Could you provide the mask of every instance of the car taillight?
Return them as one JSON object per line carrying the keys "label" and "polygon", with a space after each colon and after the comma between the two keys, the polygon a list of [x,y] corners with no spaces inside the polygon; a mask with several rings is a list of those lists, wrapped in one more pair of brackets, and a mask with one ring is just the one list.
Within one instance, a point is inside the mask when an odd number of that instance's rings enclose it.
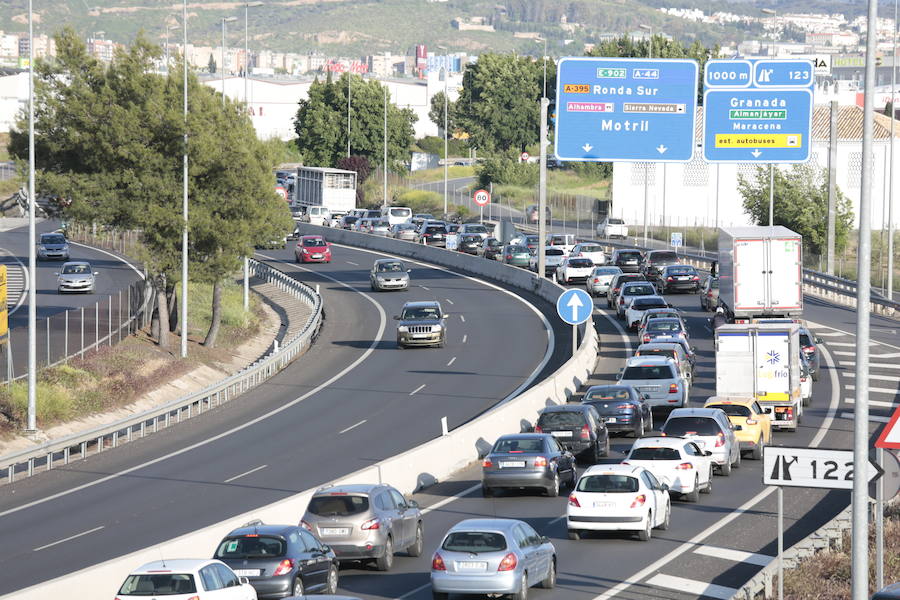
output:
{"label": "car taillight", "polygon": [[699,276],[693,276],[692,279],[694,281],[699,281]]}
{"label": "car taillight", "polygon": [[601,280],[597,277],[594,277],[593,280],[594,283],[599,283],[600,281]]}
{"label": "car taillight", "polygon": [[581,429],[580,435],[581,439],[590,439],[590,429],[588,425],[584,425]]}
{"label": "car taillight", "polygon": [[506,256],[507,261],[508,259],[509,261],[512,257],[512,255],[508,254]]}
{"label": "car taillight", "polygon": [[534,458],[534,466],[537,467],[546,467],[548,464],[547,458],[542,456],[541,456]]}
{"label": "car taillight", "polygon": [[710,291],[706,294],[708,298],[712,298],[714,295],[715,294],[711,291]]}
{"label": "car taillight", "polygon": [[620,297],[619,299],[619,303],[620,305],[624,305],[624,297]]}
{"label": "car taillight", "polygon": [[670,276],[668,278],[667,276],[667,281],[673,281],[675,280],[674,277]]}
{"label": "car taillight", "polygon": [[675,467],[676,470],[689,470],[693,469],[693,465],[689,462],[685,462],[680,464]]}
{"label": "car taillight", "polygon": [[440,554],[436,552],[433,557],[431,567],[432,571],[446,571],[446,567],[444,562]]}
{"label": "car taillight", "polygon": [[303,520],[301,520],[300,525],[302,527],[311,532],[313,531],[313,529],[310,524]]}
{"label": "car taillight", "polygon": [[677,384],[673,383],[669,386],[668,392],[669,394],[673,394],[678,392],[678,388]]}
{"label": "car taillight", "polygon": [[745,422],[748,425],[755,425],[759,422],[756,420],[751,418],[747,418]]}
{"label": "car taillight", "polygon": [[803,349],[804,352],[809,353],[813,353],[815,350],[815,346],[804,346]]}
{"label": "car taillight", "polygon": [[360,527],[363,530],[376,530],[380,528],[380,518],[375,518],[367,521],[363,523]]}
{"label": "car taillight", "polygon": [[716,438],[715,447],[721,447],[725,445],[725,443],[724,434],[720,433],[719,433]]}
{"label": "car taillight", "polygon": [[579,507],[580,509],[580,504],[575,494],[573,493],[569,495],[568,499],[568,503],[570,506]]}
{"label": "car taillight", "polygon": [[497,571],[511,571],[515,569],[517,565],[517,559],[515,553],[508,553],[501,561],[498,567]]}
{"label": "car taillight", "polygon": [[637,496],[631,504],[630,508],[638,508],[641,506],[643,506],[646,500],[646,496],[642,494]]}
{"label": "car taillight", "polygon": [[789,420],[793,418],[793,408],[791,407],[787,407],[786,412],[785,410],[786,418]]}
{"label": "car taillight", "polygon": [[484,459],[482,464],[483,468],[489,468],[493,467],[492,461],[488,459]]}
{"label": "car taillight", "polygon": [[541,427],[539,426],[535,426],[534,431],[536,433],[542,433],[543,431]]}
{"label": "car taillight", "polygon": [[284,575],[290,572],[293,568],[293,561],[290,559],[283,559],[278,565],[274,571],[272,576],[277,576]]}
{"label": "car taillight", "polygon": [[800,380],[802,381],[800,382],[805,382],[807,381],[807,377],[805,376],[801,376]]}
{"label": "car taillight", "polygon": [[620,410],[633,410],[634,407],[630,404],[621,404],[616,406],[616,408]]}
{"label": "car taillight", "polygon": [[645,334],[642,339],[644,343],[647,343],[651,341],[651,339],[650,335],[646,334]]}

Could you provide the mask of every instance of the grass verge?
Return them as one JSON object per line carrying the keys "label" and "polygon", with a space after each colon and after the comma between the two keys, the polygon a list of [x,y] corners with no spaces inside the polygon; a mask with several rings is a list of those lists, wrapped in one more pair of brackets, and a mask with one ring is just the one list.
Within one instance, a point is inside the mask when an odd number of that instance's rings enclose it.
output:
{"label": "grass verge", "polygon": [[[430,182],[443,181],[444,173],[443,167],[414,171],[409,175],[408,180],[412,183],[425,183]],[[467,177],[472,177],[475,175],[473,166],[466,166],[457,165],[448,167],[448,179],[453,179]]]}

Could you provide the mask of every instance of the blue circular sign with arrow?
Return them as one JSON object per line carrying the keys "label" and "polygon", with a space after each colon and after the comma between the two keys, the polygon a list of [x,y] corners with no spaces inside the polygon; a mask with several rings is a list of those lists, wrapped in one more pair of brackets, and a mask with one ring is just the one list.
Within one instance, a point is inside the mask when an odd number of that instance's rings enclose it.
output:
{"label": "blue circular sign with arrow", "polygon": [[557,311],[561,319],[568,324],[575,325],[583,323],[589,319],[593,311],[594,306],[593,301],[589,294],[583,290],[577,288],[567,290],[559,296],[556,305]]}

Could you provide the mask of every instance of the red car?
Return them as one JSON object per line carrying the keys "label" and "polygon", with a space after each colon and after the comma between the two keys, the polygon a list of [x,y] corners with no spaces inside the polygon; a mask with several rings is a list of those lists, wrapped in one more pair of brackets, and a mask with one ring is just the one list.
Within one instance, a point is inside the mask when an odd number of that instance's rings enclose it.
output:
{"label": "red car", "polygon": [[312,235],[302,236],[298,241],[295,248],[295,258],[297,263],[318,262],[330,263],[332,258],[330,243],[326,242],[322,236]]}

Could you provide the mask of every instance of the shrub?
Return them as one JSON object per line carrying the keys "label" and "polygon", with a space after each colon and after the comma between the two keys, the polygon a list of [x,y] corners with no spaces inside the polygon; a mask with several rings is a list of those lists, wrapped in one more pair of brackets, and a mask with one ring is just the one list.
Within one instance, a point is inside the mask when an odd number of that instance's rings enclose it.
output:
{"label": "shrub", "polygon": [[397,195],[392,204],[408,207],[412,209],[413,213],[428,213],[436,215],[443,212],[443,196],[436,192],[424,190],[407,190]]}
{"label": "shrub", "polygon": [[514,185],[526,187],[537,185],[539,178],[539,167],[535,164],[522,163],[507,157],[492,157],[485,160],[476,167],[476,173],[481,187],[488,187],[491,183],[499,185]]}

